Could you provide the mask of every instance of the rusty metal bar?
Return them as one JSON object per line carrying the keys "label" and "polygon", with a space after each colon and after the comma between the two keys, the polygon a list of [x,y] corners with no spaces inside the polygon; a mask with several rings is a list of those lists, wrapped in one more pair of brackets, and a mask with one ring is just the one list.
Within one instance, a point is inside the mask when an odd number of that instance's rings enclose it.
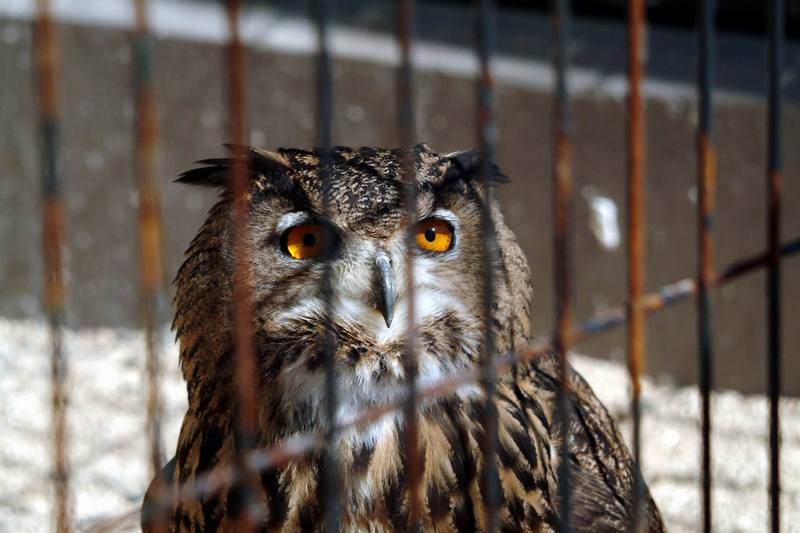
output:
{"label": "rusty metal bar", "polygon": [[136,130],[135,167],[139,196],[139,215],[138,219],[140,266],[140,303],[145,333],[147,400],[147,413],[146,432],[149,443],[149,458],[151,474],[157,480],[164,460],[161,445],[161,408],[159,388],[159,355],[157,337],[159,303],[164,275],[163,264],[163,230],[160,195],[156,177],[157,167],[157,126],[156,93],[152,73],[153,42],[149,26],[149,0],[135,0],[136,25],[133,40],[134,62],[134,96],[136,103]]}
{"label": "rusty metal bar", "polygon": [[260,521],[259,505],[253,493],[256,472],[248,469],[247,454],[256,446],[257,402],[257,365],[253,336],[253,306],[249,280],[250,251],[247,238],[249,219],[248,195],[249,191],[249,176],[247,148],[246,63],[245,50],[240,37],[241,0],[227,0],[229,39],[227,47],[229,131],[233,153],[230,180],[230,196],[233,206],[233,218],[232,237],[234,254],[233,281],[235,360],[235,379],[237,415],[235,438],[238,468],[242,469],[242,479],[237,487],[236,497],[240,499],[240,512],[236,518],[237,530],[255,531]]}
{"label": "rusty metal bar", "polygon": [[560,501],[561,531],[567,533],[572,531],[571,509],[572,493],[570,462],[568,458],[569,424],[571,413],[569,366],[568,362],[572,324],[572,217],[573,185],[572,180],[570,107],[568,81],[570,25],[570,0],[559,0],[554,3],[554,51],[553,60],[556,84],[553,121],[554,129],[553,179],[554,209],[554,266],[556,293],[556,328],[554,338],[554,351],[560,355],[560,382],[557,412],[561,430],[560,460],[558,470],[558,490]]}
{"label": "rusty metal bar", "polygon": [[65,388],[67,361],[63,349],[63,315],[66,289],[63,274],[64,214],[59,153],[59,110],[60,52],[49,0],[39,0],[35,31],[35,56],[38,87],[39,120],[40,124],[43,215],[43,254],[45,265],[45,306],[49,323],[51,350],[51,386],[53,417],[53,481],[55,492],[55,523],[57,532],[67,532],[71,530],[71,502],[66,439],[67,425],[66,421],[67,395]]}
{"label": "rusty metal bar", "polygon": [[[325,435],[319,431],[296,435],[271,448],[252,451],[246,460],[251,468],[260,472],[279,466],[318,450],[323,446]],[[179,487],[156,505],[168,507],[215,493],[223,487],[237,481],[239,469],[230,465],[222,465],[198,476],[196,480]],[[664,286],[656,292],[642,295],[643,307],[647,314],[659,311],[685,300],[697,292],[698,284],[696,278],[686,278]],[[627,323],[627,304],[596,315],[577,325],[572,331],[569,342],[573,345]],[[470,368],[417,391],[417,401],[439,397],[450,393],[458,387],[481,380],[482,370]],[[717,288],[766,266],[770,259],[766,252],[733,263],[715,276],[710,287]],[[495,370],[503,370],[552,352],[555,334],[551,337],[540,340],[519,351],[494,359]],[[363,429],[376,422],[386,415],[403,408],[406,399],[379,405],[337,426],[337,431],[352,429]],[[105,531],[139,512],[140,505],[128,513],[95,522],[87,531]],[[786,243],[780,248],[782,258],[800,254],[800,237]]]}
{"label": "rusty metal bar", "polygon": [[769,455],[770,471],[769,478],[770,526],[773,533],[780,532],[780,419],[779,404],[781,388],[781,316],[780,235],[782,180],[782,103],[781,76],[783,65],[783,54],[785,25],[784,0],[770,0],[768,10],[769,54],[768,125],[768,160],[767,164],[768,192],[767,236],[768,248],[767,297],[768,361],[769,433]]}
{"label": "rusty metal bar", "polygon": [[[327,427],[323,449],[323,496],[324,530],[330,533],[339,531],[341,520],[339,462],[336,439],[338,431],[337,424],[338,399],[335,366],[336,340],[333,333],[331,318],[333,307],[332,266],[329,260],[325,261],[321,290],[324,303],[323,363],[325,371],[325,415]],[[316,86],[317,138],[319,154],[319,176],[322,183],[323,213],[330,211],[330,176],[333,111],[333,100],[332,67],[329,47],[330,5],[329,0],[315,0],[312,5],[318,43],[318,52],[316,58]],[[325,257],[333,255],[326,252]]]}
{"label": "rusty metal bar", "polygon": [[[136,104],[135,169],[139,198],[138,228],[139,248],[139,298],[145,338],[145,379],[147,388],[145,429],[149,447],[149,460],[151,476],[154,480],[153,495],[164,492],[170,480],[162,478],[163,452],[161,446],[161,429],[160,370],[157,334],[159,322],[158,314],[162,296],[161,290],[164,277],[163,256],[163,229],[159,186],[157,182],[157,125],[156,92],[152,73],[153,41],[150,31],[148,0],[135,0],[135,30],[133,36],[133,52],[134,58],[133,73],[134,97]],[[153,531],[166,531],[164,510],[157,509],[148,520]]]}
{"label": "rusty metal bar", "polygon": [[414,98],[414,79],[412,61],[412,41],[415,25],[415,0],[398,0],[396,8],[396,30],[401,59],[397,77],[397,124],[401,146],[400,164],[404,187],[404,199],[406,219],[405,250],[405,265],[406,275],[405,296],[407,300],[407,322],[404,369],[407,391],[407,399],[404,406],[405,424],[405,460],[409,497],[409,531],[421,531],[424,512],[420,489],[423,475],[419,445],[417,413],[417,386],[418,368],[414,263],[416,245],[417,207],[417,186],[412,148],[417,140]]}
{"label": "rusty metal bar", "polygon": [[[641,468],[640,376],[644,369],[646,324],[644,310],[641,297],[645,286],[645,204],[646,148],[645,112],[642,83],[645,74],[646,52],[645,14],[646,4],[644,0],[629,0],[628,49],[628,82],[629,86],[628,105],[628,185],[627,202],[628,220],[627,224],[628,242],[628,363],[632,386],[633,454],[637,468]],[[634,476],[633,511],[633,530],[639,532],[642,524],[642,480],[638,474]]]}
{"label": "rusty metal bar", "polygon": [[713,94],[715,50],[714,19],[716,8],[716,0],[703,0],[698,3],[698,68],[697,72],[699,105],[697,139],[698,241],[697,306],[699,353],[699,384],[701,393],[702,485],[703,532],[710,533],[712,524],[711,479],[711,422],[710,401],[713,379],[711,304],[709,289],[715,276],[714,247],[712,233],[717,181],[716,154],[712,139],[713,123]]}
{"label": "rusty metal bar", "polygon": [[498,511],[500,500],[500,484],[496,458],[498,442],[498,415],[494,400],[496,385],[496,368],[494,364],[496,347],[493,320],[494,282],[494,263],[498,253],[495,231],[491,215],[491,206],[494,201],[493,175],[497,132],[494,120],[495,96],[491,65],[495,42],[495,4],[493,0],[481,0],[478,5],[476,25],[476,40],[479,69],[477,92],[477,112],[478,140],[480,152],[480,174],[484,191],[481,220],[484,243],[482,257],[483,281],[483,355],[480,367],[480,381],[485,395],[482,452],[485,467],[481,481],[486,509],[486,522],[483,529],[488,532],[495,532],[499,526]]}

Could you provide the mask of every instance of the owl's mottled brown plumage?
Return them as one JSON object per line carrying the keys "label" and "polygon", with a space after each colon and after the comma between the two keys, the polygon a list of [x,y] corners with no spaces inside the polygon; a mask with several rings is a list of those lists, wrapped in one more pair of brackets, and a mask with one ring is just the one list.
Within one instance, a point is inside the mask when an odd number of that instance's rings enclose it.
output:
{"label": "owl's mottled brown plumage", "polygon": [[[334,296],[332,322],[336,347],[334,358],[341,405],[337,417],[343,422],[374,405],[400,398],[404,392],[405,286],[403,189],[398,150],[335,148],[330,161],[330,211],[324,220],[318,152],[296,150],[250,151],[251,185],[248,235],[251,248],[250,283],[253,292],[255,340],[259,369],[257,446],[269,447],[296,433],[326,428],[323,404],[321,261],[294,261],[281,248],[281,234],[294,224],[323,221],[338,235],[339,247],[331,260]],[[170,475],[172,485],[191,483],[201,472],[235,461],[234,427],[235,409],[231,271],[231,199],[226,190],[193,241],[176,280],[175,322],[189,402]],[[440,254],[419,252],[415,262],[420,380],[422,387],[477,364],[482,352],[482,261],[481,206],[487,195],[476,175],[477,155],[473,150],[440,156],[422,144],[408,153],[415,164],[419,220],[438,216],[452,226],[456,237],[451,250]],[[499,376],[496,403],[499,419],[498,471],[501,489],[500,528],[505,531],[552,531],[558,529],[559,427],[555,420],[559,359],[553,355],[517,366]],[[480,387],[469,385],[419,407],[419,447],[422,454],[424,529],[440,531],[485,531],[486,519],[482,482],[483,396]],[[572,371],[574,395],[568,446],[573,475],[573,525],[577,531],[622,531],[630,520],[634,465],[613,421],[585,382]],[[345,431],[339,437],[343,530],[397,531],[409,528],[402,415],[396,414],[361,432]],[[257,493],[266,530],[311,531],[321,529],[321,457],[318,453],[261,474]],[[507,353],[528,343],[530,284],[527,263],[495,202],[490,206],[500,251],[493,261],[496,299],[492,316],[498,353]],[[177,505],[169,516],[172,529],[208,531],[231,528],[239,502],[229,487],[218,494]],[[396,282],[397,302],[394,320],[381,310],[374,288],[375,256],[387,257]],[[218,158],[184,174],[179,181],[225,187],[231,160]],[[664,530],[657,510],[645,488],[645,519],[652,532]]]}

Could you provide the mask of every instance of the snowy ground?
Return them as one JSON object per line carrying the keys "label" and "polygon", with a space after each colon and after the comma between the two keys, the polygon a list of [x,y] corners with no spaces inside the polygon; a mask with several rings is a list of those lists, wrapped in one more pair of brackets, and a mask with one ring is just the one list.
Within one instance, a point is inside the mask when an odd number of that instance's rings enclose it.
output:
{"label": "snowy ground", "polygon": [[[136,510],[149,478],[145,460],[144,422],[143,347],[141,334],[132,330],[98,329],[67,332],[65,342],[70,368],[69,444],[75,519],[82,530],[97,524],[102,519]],[[0,531],[40,531],[52,529],[52,496],[48,478],[50,465],[50,419],[48,347],[46,328],[38,322],[0,320]],[[767,459],[766,440],[767,406],[763,397],[745,397],[732,391],[714,396],[714,531],[754,532],[767,530]],[[646,478],[672,531],[699,531],[699,400],[695,389],[658,386],[646,381],[644,391],[643,459]],[[783,530],[800,532],[800,399],[787,399],[782,403],[783,437]],[[625,369],[621,365],[575,356],[573,361],[621,424],[626,435],[631,431],[627,417],[628,389]],[[185,404],[185,391],[177,366],[177,351],[167,331],[163,335],[163,394],[165,406],[165,450],[173,450]],[[115,530],[136,530],[137,518],[133,514]]]}

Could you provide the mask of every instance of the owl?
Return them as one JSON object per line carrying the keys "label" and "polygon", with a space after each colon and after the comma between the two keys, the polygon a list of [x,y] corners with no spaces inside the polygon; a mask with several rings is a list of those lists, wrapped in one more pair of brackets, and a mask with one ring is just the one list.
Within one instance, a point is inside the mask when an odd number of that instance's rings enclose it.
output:
{"label": "owl", "polygon": [[[247,269],[254,310],[252,318],[257,369],[257,446],[265,449],[299,433],[326,430],[324,353],[327,302],[321,290],[323,274],[329,272],[332,297],[328,324],[334,340],[333,367],[339,402],[335,419],[342,424],[374,406],[402,399],[406,393],[404,361],[408,322],[408,279],[413,279],[419,387],[425,387],[479,365],[483,352],[483,279],[491,274],[495,295],[490,318],[498,354],[509,353],[528,344],[531,288],[527,261],[480,176],[480,154],[474,150],[439,155],[424,144],[409,150],[337,147],[327,152],[328,209],[324,209],[320,151],[247,149],[249,219],[246,234],[250,250]],[[203,166],[180,175],[179,182],[222,189],[221,197],[188,249],[176,279],[174,328],[180,343],[180,361],[189,401],[174,457],[161,476],[173,486],[189,485],[203,472],[236,462],[233,315],[232,199],[227,185],[233,158],[200,161]],[[556,353],[499,372],[494,403],[498,418],[496,467],[500,503],[497,520],[502,531],[558,531],[560,522],[558,475],[562,428],[555,414],[561,364]],[[483,485],[484,391],[478,385],[464,385],[447,394],[422,401],[418,408],[418,444],[421,476],[422,528],[427,531],[486,531],[488,527]],[[572,474],[572,525],[578,531],[623,531],[632,518],[631,492],[638,472],[614,422],[583,379],[570,369],[572,411],[567,448]],[[343,430],[334,437],[340,465],[341,531],[404,531],[410,528],[404,417],[401,411],[387,416],[365,430]],[[254,488],[264,531],[317,531],[323,529],[322,453],[315,453],[260,473]],[[242,503],[235,486],[213,494],[175,503],[166,515],[171,530],[212,531],[233,529]],[[481,225],[484,206],[489,207],[498,249],[489,262],[481,261],[485,241]],[[407,250],[406,178],[416,190],[413,250]],[[658,510],[644,486],[644,523],[651,532],[664,530]],[[499,184],[509,180],[493,166],[490,181]],[[410,277],[404,257],[407,252],[415,254]],[[152,504],[152,489],[145,500],[145,512]],[[414,172],[400,172],[406,162]]]}

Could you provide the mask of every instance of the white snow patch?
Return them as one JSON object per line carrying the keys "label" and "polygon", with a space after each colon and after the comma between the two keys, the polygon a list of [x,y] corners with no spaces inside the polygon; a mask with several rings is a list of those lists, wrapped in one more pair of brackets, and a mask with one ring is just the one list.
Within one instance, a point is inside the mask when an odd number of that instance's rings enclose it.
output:
{"label": "white snow patch", "polygon": [[[69,454],[75,518],[80,530],[102,517],[116,516],[137,509],[149,479],[144,432],[144,344],[140,331],[102,328],[65,331],[65,352],[69,365],[68,394]],[[51,452],[48,328],[41,322],[0,319],[0,480],[0,531],[52,531],[53,496],[50,482]],[[695,531],[700,529],[700,469],[699,396],[696,388],[659,385],[643,379],[642,457],[645,477],[671,531]],[[764,531],[767,523],[767,402],[763,396],[747,396],[724,390],[712,396],[713,496],[715,531]],[[781,402],[782,438],[782,516],[790,532],[800,523],[800,439],[800,399],[784,398]],[[626,439],[630,439],[629,382],[625,365],[573,355],[569,358],[617,420]],[[177,350],[166,330],[161,338],[165,453],[172,454],[186,406],[186,391],[177,366]],[[393,429],[395,416],[387,416],[359,438],[380,439]],[[138,516],[133,516],[114,531],[138,531]],[[360,488],[365,496],[372,489],[367,486]]]}

